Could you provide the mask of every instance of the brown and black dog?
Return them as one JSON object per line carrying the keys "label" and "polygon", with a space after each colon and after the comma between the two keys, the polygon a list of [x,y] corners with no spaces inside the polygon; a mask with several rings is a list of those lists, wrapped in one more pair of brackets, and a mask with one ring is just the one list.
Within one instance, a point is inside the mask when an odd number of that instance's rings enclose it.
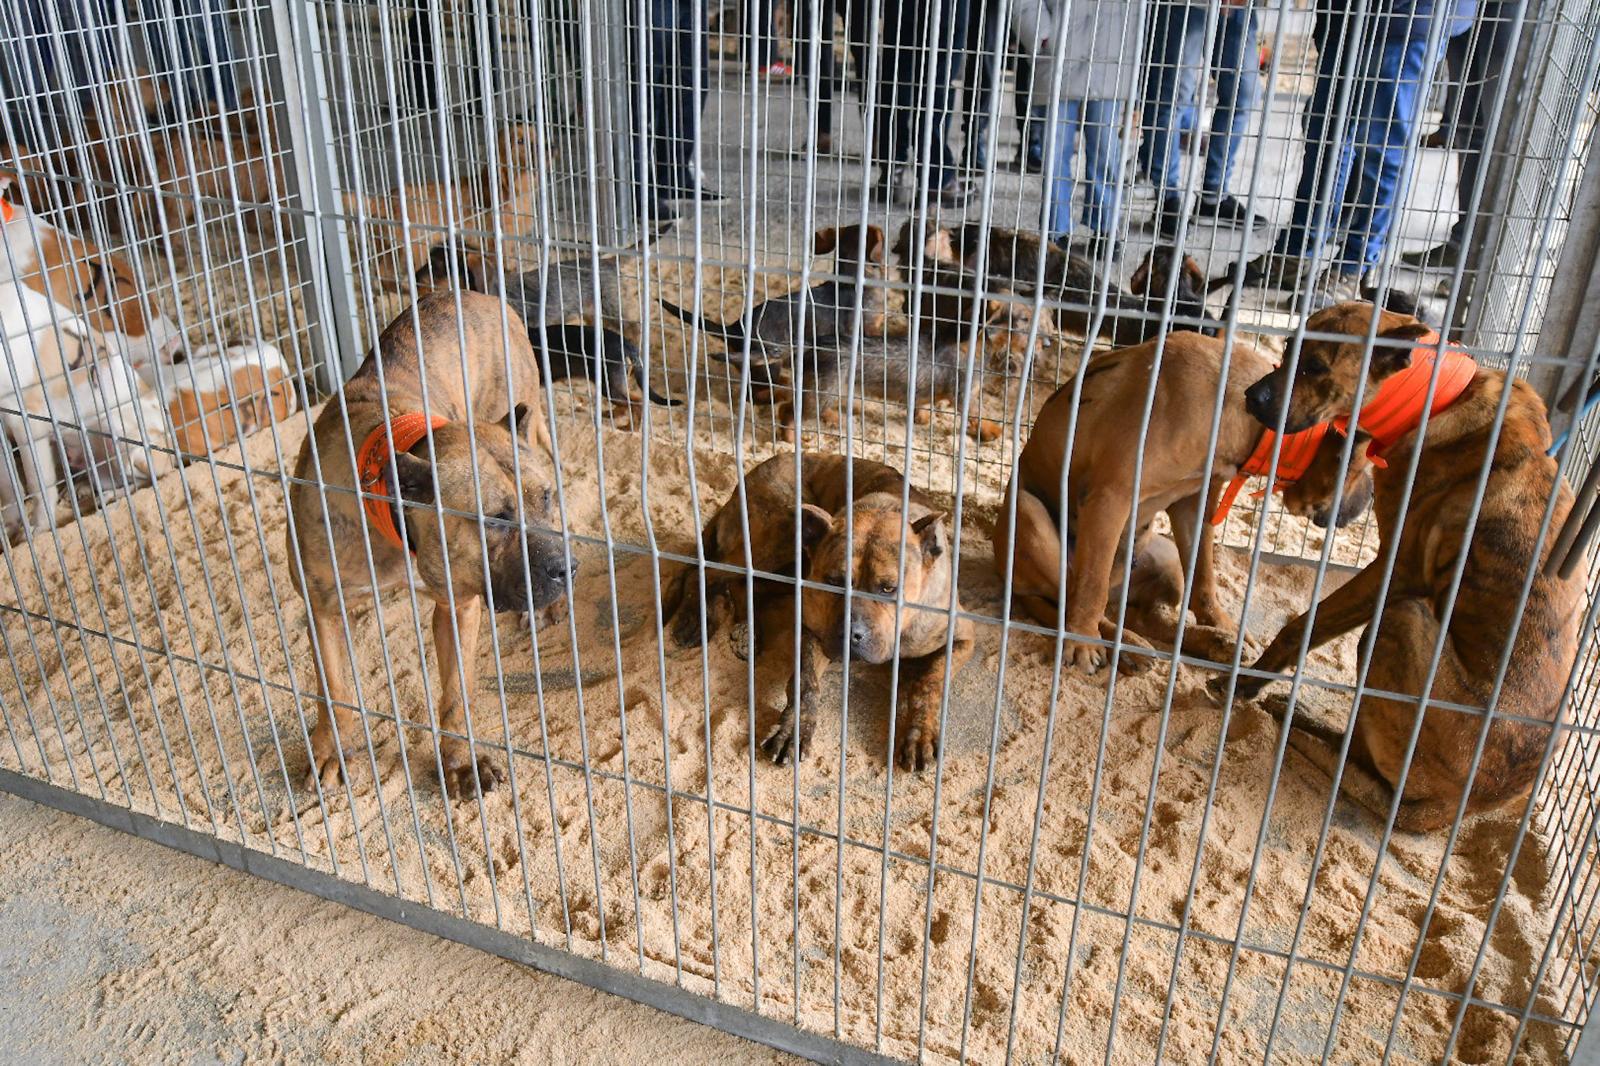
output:
{"label": "brown and black dog", "polygon": [[[1530,792],[1577,652],[1583,590],[1581,574],[1565,580],[1545,576],[1540,565],[1551,547],[1538,538],[1547,502],[1557,495],[1552,529],[1561,526],[1572,500],[1546,450],[1552,441],[1544,404],[1527,382],[1461,361],[1466,357],[1446,351],[1431,413],[1419,438],[1417,427],[1438,340],[1433,331],[1413,317],[1348,302],[1319,312],[1307,322],[1307,331],[1346,339],[1306,339],[1292,381],[1286,364],[1249,389],[1250,410],[1275,421],[1286,403],[1286,430],[1352,414],[1367,332],[1376,313],[1376,346],[1367,371],[1362,416],[1393,460],[1375,474],[1375,507],[1383,546],[1378,559],[1318,604],[1309,639],[1311,649],[1379,618],[1366,685],[1412,699],[1363,697],[1351,720],[1351,757],[1393,787],[1404,787],[1396,823],[1404,830],[1427,831],[1452,825],[1465,791],[1468,815],[1520,801]],[[1510,658],[1495,711],[1523,719],[1492,721],[1475,776],[1469,777],[1471,759],[1484,725],[1481,715],[1435,707],[1424,712],[1414,756],[1402,786],[1400,775],[1418,712],[1415,700],[1425,686],[1446,611],[1451,615],[1429,699],[1486,707],[1509,642]],[[1294,663],[1306,634],[1307,613],[1287,624],[1253,665],[1255,670],[1277,673]],[[1369,415],[1386,387],[1397,396],[1401,385],[1413,386],[1416,410],[1378,430]],[[1470,543],[1465,530],[1485,463],[1489,474]],[[1248,700],[1272,679],[1240,676],[1235,692]],[[1336,745],[1345,734],[1295,721],[1295,726]],[[1391,545],[1396,554],[1386,600],[1378,601]],[[1494,449],[1495,414],[1507,387],[1512,390]],[[1534,578],[1520,619],[1511,614],[1531,571]],[[1407,493],[1407,456],[1420,445],[1414,484]],[[1464,570],[1451,612],[1450,584],[1465,551]],[[1225,694],[1228,678],[1212,679],[1213,692]]]}
{"label": "brown and black dog", "polygon": [[[813,736],[816,692],[828,662],[849,654],[852,661],[882,664],[896,656],[905,661],[902,686],[904,708],[896,729],[897,764],[910,771],[933,766],[938,754],[941,692],[947,661],[952,675],[969,659],[974,645],[971,622],[948,612],[954,573],[944,512],[914,486],[902,511],[903,473],[880,463],[834,455],[801,453],[798,481],[795,453],[783,453],[758,465],[745,475],[744,508],[736,492],[704,528],[703,541],[706,560],[744,568],[746,547],[741,525],[748,514],[750,564],[760,572],[797,575],[827,588],[806,587],[802,593],[802,634],[798,704],[791,677],[786,708],[762,742],[763,751],[777,764],[803,758]],[[681,644],[694,645],[720,629],[743,600],[744,574],[707,568],[704,618],[691,567],[680,574],[671,613],[672,632]],[[762,601],[789,594],[787,586],[767,582],[757,586]],[[848,573],[853,591],[848,626],[843,591]],[[803,556],[797,567],[794,553],[797,512]],[[905,546],[904,575],[900,575],[902,538]]]}
{"label": "brown and black dog", "polygon": [[[1200,627],[1189,628],[1197,647],[1235,628],[1218,601],[1213,563],[1213,537],[1207,521],[1226,489],[1257,452],[1265,433],[1244,410],[1244,389],[1274,367],[1265,353],[1236,340],[1224,384],[1221,423],[1212,464],[1206,462],[1214,398],[1224,364],[1225,342],[1189,331],[1168,334],[1158,374],[1156,340],[1096,356],[1085,371],[1068,461],[1075,386],[1069,382],[1042,406],[1007,493],[1017,496],[1015,529],[1001,522],[994,535],[996,563],[1002,573],[1014,542],[1013,592],[1023,610],[1048,625],[1056,624],[1063,528],[1067,530],[1068,571],[1065,618],[1068,635],[1093,639],[1107,630],[1105,612],[1124,538],[1132,531],[1137,538],[1160,511],[1168,513],[1181,558],[1186,559],[1199,537],[1191,608]],[[1137,503],[1133,499],[1135,465],[1140,453],[1132,432],[1145,405],[1152,375],[1156,375]],[[1071,661],[1086,672],[1097,672],[1107,661],[1104,648],[1079,641],[1074,644]],[[1360,500],[1364,466],[1351,464],[1346,500]],[[1067,499],[1061,499],[1062,463],[1067,462]]]}
{"label": "brown and black dog", "polygon": [[[552,530],[551,457],[539,376],[522,324],[499,300],[481,294],[444,292],[427,295],[392,321],[359,371],[343,386],[344,405],[325,405],[297,458],[288,549],[298,587],[306,598],[325,707],[313,733],[309,787],[332,788],[340,779],[344,756],[362,741],[352,710],[351,666],[340,618],[341,596],[375,595],[415,582],[434,603],[432,627],[442,691],[437,718],[440,736],[440,771],[450,796],[495,786],[501,772],[487,755],[475,755],[464,738],[467,694],[475,691],[477,634],[485,601],[495,611],[559,610],[574,564],[560,535]],[[366,584],[368,542],[378,587]],[[353,468],[345,434],[360,443]],[[507,380],[504,344],[510,344],[511,380]],[[508,335],[502,335],[502,314],[509,318]],[[432,418],[432,445],[425,433]]]}

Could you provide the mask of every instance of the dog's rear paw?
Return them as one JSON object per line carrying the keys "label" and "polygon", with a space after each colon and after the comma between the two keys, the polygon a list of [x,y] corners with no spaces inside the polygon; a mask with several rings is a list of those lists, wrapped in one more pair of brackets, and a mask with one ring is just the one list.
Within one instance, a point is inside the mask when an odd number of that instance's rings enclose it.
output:
{"label": "dog's rear paw", "polygon": [[981,442],[991,442],[1001,438],[1003,431],[1003,427],[998,421],[981,417],[973,417],[968,420],[968,435]]}
{"label": "dog's rear paw", "polygon": [[304,786],[307,791],[314,793],[318,790],[319,782],[324,796],[330,797],[342,791],[345,778],[340,753],[336,750],[324,755],[314,755],[311,766],[305,779]]}
{"label": "dog's rear paw", "polygon": [[[1255,699],[1267,682],[1263,679],[1239,676],[1233,690],[1234,701],[1249,701]],[[1206,682],[1206,688],[1211,697],[1218,703],[1226,702],[1231,675],[1224,673],[1213,677]]]}
{"label": "dog's rear paw", "polygon": [[488,756],[479,756],[474,760],[446,754],[441,761],[441,770],[447,795],[453,800],[469,799],[477,794],[491,792],[504,778],[496,763]]}
{"label": "dog's rear paw", "polygon": [[934,730],[915,725],[907,728],[897,743],[897,764],[902,770],[919,772],[934,767],[937,761],[939,750],[939,736]]}

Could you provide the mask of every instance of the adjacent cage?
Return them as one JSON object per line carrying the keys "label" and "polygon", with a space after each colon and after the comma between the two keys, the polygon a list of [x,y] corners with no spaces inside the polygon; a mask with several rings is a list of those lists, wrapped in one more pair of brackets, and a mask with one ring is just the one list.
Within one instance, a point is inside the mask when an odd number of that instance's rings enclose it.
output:
{"label": "adjacent cage", "polygon": [[[1552,544],[1586,515],[1598,438],[1585,400],[1600,361],[1592,291],[1597,15],[1589,3],[1350,4],[859,0],[832,3],[543,0],[404,6],[288,0],[25,0],[0,12],[4,220],[0,627],[0,786],[822,1060],[1564,1062],[1594,1052],[1600,799],[1594,547],[1580,536],[1574,598],[1539,651],[1502,636],[1469,702],[1432,694],[1429,714],[1525,725],[1526,796],[1414,833],[1354,747],[1279,727],[1284,712],[1338,732],[1397,643],[1356,630],[1297,653],[1281,684],[1259,699],[1225,699],[1284,623],[1365,575],[1415,599],[1413,561],[1359,496],[1365,441],[1350,437],[1315,507],[1244,491],[1214,529],[1223,627],[1194,599],[1212,509],[1139,514],[1101,630],[1073,633],[1030,606],[1004,551],[1028,441],[1065,429],[1055,464],[1077,447],[1136,459],[1110,500],[1207,484],[1232,437],[1260,435],[1236,390],[1159,391],[1217,351],[1226,366],[1321,358],[1312,313],[1343,299],[1373,299],[1545,398],[1566,494],[1528,499],[1509,553],[1485,463],[1462,468],[1466,505],[1441,520],[1400,450],[1384,459],[1403,512],[1441,522],[1431,611],[1521,635]],[[1144,343],[1155,367],[1111,414],[1087,401]],[[1150,543],[1188,578],[1154,609],[1140,598]],[[796,760],[782,712],[804,690],[816,733]],[[1162,451],[1157,420],[1193,426],[1204,447]],[[1396,347],[1372,329],[1346,338],[1367,368]],[[1504,556],[1492,621],[1474,558]],[[1532,676],[1558,726],[1521,713]],[[1468,764],[1487,776],[1503,751],[1480,739]],[[1270,454],[1249,491],[1283,476],[1288,452]],[[1418,644],[1431,689],[1445,646]],[[1494,408],[1495,440],[1525,414]]]}

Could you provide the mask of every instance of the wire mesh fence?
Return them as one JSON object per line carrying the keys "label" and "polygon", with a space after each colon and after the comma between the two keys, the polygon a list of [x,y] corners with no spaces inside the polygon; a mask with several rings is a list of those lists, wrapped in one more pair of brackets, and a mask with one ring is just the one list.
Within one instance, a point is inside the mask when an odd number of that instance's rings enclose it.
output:
{"label": "wire mesh fence", "polygon": [[1581,535],[1566,573],[1552,545],[1586,516],[1596,439],[1585,398],[1600,352],[1583,330],[1542,345],[1545,314],[1586,284],[1561,250],[1587,209],[1599,47],[1592,5],[897,0],[386,5],[195,0],[29,0],[0,14],[5,239],[0,708],[0,783],[85,798],[332,886],[356,886],[420,923],[696,1015],[814,1055],[1006,1061],[1568,1061],[1589,1028],[1598,959],[1595,552]]}

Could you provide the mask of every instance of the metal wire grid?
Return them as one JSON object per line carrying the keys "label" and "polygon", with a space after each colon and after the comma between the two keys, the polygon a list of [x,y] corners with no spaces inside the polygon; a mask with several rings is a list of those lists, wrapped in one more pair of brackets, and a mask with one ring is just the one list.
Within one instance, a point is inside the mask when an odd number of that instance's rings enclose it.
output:
{"label": "metal wire grid", "polygon": [[[909,796],[925,794],[915,783],[901,783],[901,809],[896,811],[893,770],[882,783],[881,824],[861,823],[846,801],[851,790],[879,791],[879,782],[848,773],[851,742],[860,749],[863,739],[849,732],[849,693],[841,710],[836,781],[802,782],[802,774],[763,789],[753,752],[733,752],[732,759],[747,758],[742,791],[711,780],[706,766],[727,753],[715,743],[708,659],[696,663],[704,692],[696,701],[703,724],[699,757],[667,726],[668,688],[681,686],[681,670],[670,677],[665,648],[648,654],[655,677],[644,686],[657,701],[641,700],[626,664],[639,658],[640,647],[624,648],[625,586],[640,576],[626,569],[627,558],[694,560],[696,552],[664,550],[663,541],[682,546],[685,530],[665,531],[648,515],[619,534],[612,524],[625,522],[615,493],[601,493],[599,519],[580,520],[571,509],[578,489],[564,489],[560,527],[574,542],[600,551],[608,561],[595,622],[611,641],[580,646],[577,616],[561,634],[524,644],[509,638],[505,622],[490,625],[497,693],[469,724],[468,737],[503,749],[512,779],[509,841],[490,838],[508,820],[481,798],[454,809],[428,793],[430,747],[439,744],[439,728],[405,707],[419,685],[424,696],[433,690],[415,590],[395,609],[378,602],[375,621],[357,616],[354,624],[377,625],[382,661],[356,682],[364,732],[407,726],[424,748],[407,750],[407,729],[395,729],[403,796],[394,790],[395,768],[380,767],[376,753],[359,755],[369,772],[390,785],[376,792],[377,816],[341,818],[341,803],[354,815],[357,789],[348,787],[342,800],[320,794],[309,806],[302,800],[296,773],[309,725],[303,705],[310,705],[306,651],[288,634],[293,622],[283,617],[294,599],[281,584],[295,561],[278,558],[262,532],[282,521],[264,495],[288,489],[292,435],[301,427],[273,427],[270,460],[238,469],[213,461],[210,492],[185,487],[170,508],[156,493],[157,519],[152,525],[114,523],[115,514],[86,518],[52,536],[35,537],[5,554],[14,603],[4,610],[17,623],[1,632],[18,695],[36,690],[44,699],[6,700],[8,737],[17,767],[67,785],[73,789],[223,836],[309,866],[324,867],[362,884],[493,924],[612,961],[771,1014],[815,1022],[815,1001],[830,1001],[833,1033],[900,1053],[983,1054],[968,1044],[981,997],[1000,997],[1005,1053],[1040,1054],[1043,1049],[1013,1048],[1018,1022],[1040,1004],[1029,996],[1029,972],[1039,965],[1020,948],[1009,953],[1015,970],[997,977],[980,966],[978,945],[1003,925],[1022,929],[1009,944],[1026,944],[1026,929],[1068,920],[1072,927],[1066,974],[1057,987],[1070,991],[1083,945],[1100,942],[1096,929],[1109,930],[1112,949],[1120,942],[1113,1010],[1137,990],[1124,984],[1130,946],[1149,937],[1171,938],[1174,961],[1166,987],[1155,992],[1163,1004],[1156,1048],[1165,1040],[1176,997],[1187,995],[1190,979],[1178,960],[1218,951],[1228,967],[1209,1056],[1225,1061],[1231,1054],[1222,1023],[1237,974],[1258,982],[1251,960],[1342,978],[1336,1002],[1350,996],[1394,994],[1394,1022],[1382,1043],[1386,1054],[1407,1055],[1397,1031],[1407,996],[1443,1001],[1452,1008],[1448,1042],[1453,1045],[1472,1005],[1510,1013],[1530,1029],[1575,1034],[1592,994],[1593,889],[1588,886],[1593,865],[1592,658],[1586,658],[1575,675],[1573,740],[1554,762],[1539,818],[1556,831],[1562,864],[1557,922],[1526,996],[1517,1002],[1495,1002],[1440,986],[1419,972],[1416,956],[1401,977],[1359,966],[1359,942],[1344,961],[1318,956],[1295,940],[1286,945],[1265,927],[1251,927],[1242,912],[1231,936],[1203,928],[1190,909],[1196,886],[1192,880],[1177,921],[1139,906],[1137,884],[1125,903],[1109,905],[1089,889],[1093,836],[1127,813],[1116,805],[1117,791],[1131,787],[1137,870],[1144,870],[1151,849],[1157,770],[1144,797],[1136,784],[1107,771],[1105,745],[1113,726],[1114,690],[1105,695],[1081,863],[1059,891],[1048,886],[1038,851],[1041,835],[1049,831],[1050,736],[1058,713],[1052,708],[1036,775],[1038,793],[1028,842],[990,829],[989,809],[997,788],[1027,787],[1027,780],[1007,782],[998,767],[1005,717],[1014,712],[1005,687],[1006,642],[1040,630],[1011,621],[1001,629],[1000,675],[982,701],[993,724],[977,745],[987,753],[976,842],[941,815],[953,816],[936,773],[931,802],[932,825],[915,827],[927,840],[909,847],[897,824]],[[588,430],[569,413],[553,423],[562,448],[583,449],[593,430],[593,482],[606,487],[635,461],[639,464],[638,497],[649,499],[649,482],[671,476],[657,466],[663,450],[679,476],[708,479],[695,489],[694,528],[732,482],[728,453],[742,467],[777,446],[777,441],[744,418],[736,377],[728,379],[682,419],[662,409],[647,413],[641,454],[622,446],[595,414]],[[748,196],[775,167],[769,155],[756,153],[753,123],[720,127],[712,146],[724,157],[707,174],[739,174],[741,217],[736,227],[709,227],[704,211],[674,249],[671,238],[636,255],[640,285],[648,291],[659,264],[690,268],[689,292],[704,294],[709,266],[742,271],[747,287],[760,266],[754,238],[778,212]],[[861,452],[896,444],[908,459],[975,450],[957,434],[923,436],[885,414],[881,431],[872,423],[814,436]],[[1101,1031],[1096,1017],[1083,1033],[1067,992],[1045,997],[1055,1018],[1055,1052],[1112,1059],[1117,1049],[1150,1036],[1125,1015],[1121,1020],[1124,1045],[1113,1041],[1120,1022],[1114,1013],[1101,1044],[1073,1044]],[[801,950],[802,840],[832,845],[833,860],[815,868],[807,852],[805,876],[832,890],[832,937],[822,936],[816,958]],[[783,935],[763,939],[757,858],[764,841],[792,855],[792,909],[778,918]],[[804,163],[805,179],[773,199],[787,208],[775,244],[790,256],[825,214],[816,204],[818,167],[813,156]],[[914,1006],[885,984],[885,947],[902,924],[911,929],[912,955],[921,957]],[[1273,981],[1278,990],[1265,1053],[1270,1056],[1274,1039],[1308,1053],[1338,1051],[1335,1024],[1321,1045],[1279,1025],[1294,982],[1287,973]],[[984,480],[970,471],[1009,473],[1010,449],[941,474],[953,483],[957,530],[964,500],[980,496]],[[908,921],[885,907],[892,875],[923,881],[923,908]],[[842,975],[847,958],[862,951],[876,956],[875,981],[862,988],[863,1002],[852,1002]],[[76,662],[101,662],[108,651],[115,678],[79,669],[62,699],[47,681]],[[772,104],[778,90],[742,77],[734,99],[751,115],[754,103]],[[969,941],[959,979],[951,987],[935,946],[950,942]],[[640,916],[665,904],[670,918],[670,950],[647,935]],[[588,250],[606,245],[595,230],[602,212],[592,183],[586,192],[587,209],[575,215],[589,228]],[[101,573],[80,596],[78,574],[99,560],[108,544],[115,579]],[[511,718],[517,690],[532,687],[537,722]],[[560,202],[552,195],[546,199],[544,251],[552,250]],[[1320,689],[1342,695],[1349,687],[1306,671],[1300,692]],[[640,325],[646,338],[665,330],[642,293]],[[1247,582],[1257,581],[1269,542],[1258,536],[1252,547]],[[679,923],[709,905],[709,951],[702,925],[686,937]],[[1222,765],[1220,743],[1204,797],[1207,812],[1215,801]],[[369,126],[395,146],[403,121],[395,116]],[[1059,672],[1059,660],[1049,674],[1049,707],[1071,687]],[[1174,694],[1167,687],[1154,751],[1162,752]],[[562,84],[557,92],[593,98],[596,77]],[[916,1017],[914,1040],[893,1016],[886,1032],[886,1011],[910,1009]],[[220,527],[227,550],[223,561],[198,531]],[[718,931],[738,927],[737,912],[748,909],[748,945]],[[1420,922],[1429,924],[1445,878],[1442,866]],[[371,325],[382,326],[377,296],[358,296]],[[1268,830],[1264,819],[1248,873],[1255,882]],[[660,588],[654,588],[643,624],[659,626]],[[626,865],[621,901],[606,896],[617,887],[604,872]],[[518,773],[543,781],[544,797],[518,787]],[[259,568],[268,576],[265,590],[247,588],[245,576]],[[859,946],[850,932],[852,921],[877,930]],[[1541,987],[1553,988],[1560,1009],[1539,1007]],[[1376,866],[1362,904],[1363,918],[1379,887]],[[441,884],[426,856],[448,853]],[[1280,743],[1273,760],[1273,789],[1282,777],[1284,750]],[[825,275],[802,258],[801,285]],[[704,360],[704,347],[689,339],[688,367]],[[1518,340],[1530,337],[1536,317],[1525,310]],[[569,671],[570,696],[551,687],[562,670]],[[195,692],[179,683],[179,675],[210,680]],[[65,576],[64,595],[39,596],[56,581]],[[952,883],[958,886],[958,905],[941,907]],[[1298,914],[1301,923],[1318,915],[1314,899]],[[1490,904],[1497,911],[1508,889],[1503,879]],[[652,731],[659,731],[659,761],[640,758],[656,746]],[[846,182],[840,179],[836,215],[850,217],[842,207]],[[756,704],[754,664],[747,685],[748,703]],[[169,572],[175,588],[158,588],[155,575]],[[1530,825],[1524,817],[1513,842],[1520,848]],[[1071,372],[1058,368],[1043,384],[1055,385]],[[749,857],[747,895],[740,891],[746,850]],[[991,198],[983,209],[992,219],[1004,212]],[[1319,585],[1330,559],[1324,550],[1315,577]],[[234,648],[241,627],[248,649],[242,657]],[[729,104],[725,97],[714,96],[708,115]],[[718,833],[735,838],[733,848],[718,847]],[[940,1011],[961,1020],[953,1034]],[[595,157],[591,139],[576,158]],[[1192,863],[1197,878],[1204,863],[1198,850]],[[1284,525],[1288,536],[1304,538],[1304,530]],[[1547,223],[1560,207],[1546,200]],[[946,680],[946,714],[955,694]],[[1327,839],[1331,823],[1325,820],[1318,851]],[[125,555],[138,560],[137,569],[121,565]],[[1011,446],[1027,433],[1024,417]],[[531,654],[531,671],[514,669]],[[172,684],[171,694],[159,684],[164,673]],[[617,737],[608,736],[614,707]],[[1484,928],[1483,946],[1488,947],[1493,928]],[[867,763],[876,768],[875,739]],[[448,182],[452,163],[446,155],[443,168]],[[507,669],[510,647],[520,658]],[[353,84],[348,76],[331,81],[338,86]],[[808,913],[806,932],[818,933]],[[412,654],[422,677],[409,669]],[[792,224],[797,202],[801,225]],[[402,150],[421,144],[400,140]],[[1135,654],[1119,644],[1116,654]],[[699,450],[682,448],[691,439]]]}

